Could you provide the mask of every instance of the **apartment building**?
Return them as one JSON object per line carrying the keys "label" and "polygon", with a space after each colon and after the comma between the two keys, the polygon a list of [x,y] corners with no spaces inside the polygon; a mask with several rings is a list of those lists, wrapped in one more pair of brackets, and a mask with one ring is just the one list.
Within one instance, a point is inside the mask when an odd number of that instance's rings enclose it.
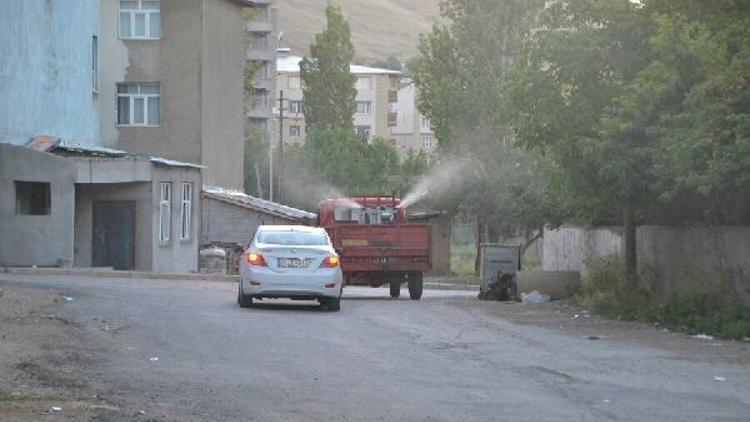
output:
{"label": "apartment building", "polygon": [[431,123],[429,119],[418,111],[417,102],[417,97],[416,86],[413,80],[409,78],[403,78],[400,82],[397,107],[399,111],[397,124],[393,129],[392,138],[395,146],[402,156],[406,154],[410,151],[422,151],[429,154],[434,153],[437,148],[437,141],[431,127]]}
{"label": "apartment building", "polygon": [[[266,27],[247,18],[248,10],[269,8],[270,0],[80,0],[74,1],[8,0],[0,14],[0,136],[0,265],[99,266],[150,271],[196,272],[201,215],[201,191],[204,184],[243,189],[244,98],[244,72],[248,62],[247,33],[268,32]],[[275,53],[265,58],[273,64]]]}
{"label": "apartment building", "polygon": [[[355,128],[358,134],[371,138],[375,136],[392,140],[392,132],[398,121],[398,111],[397,107],[399,83],[401,72],[392,70],[369,67],[354,64],[350,66],[350,71],[357,76],[356,87],[357,92],[356,101],[356,111],[354,117]],[[278,51],[276,84],[279,91],[283,91],[284,99],[284,117],[282,129],[285,143],[303,143],[307,133],[302,109],[303,95],[303,89],[299,64],[302,58],[291,54],[290,49],[281,47]]]}

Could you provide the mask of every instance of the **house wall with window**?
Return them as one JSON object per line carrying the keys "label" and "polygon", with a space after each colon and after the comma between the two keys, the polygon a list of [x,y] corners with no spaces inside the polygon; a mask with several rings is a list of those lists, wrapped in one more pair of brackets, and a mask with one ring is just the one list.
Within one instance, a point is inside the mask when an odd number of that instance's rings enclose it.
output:
{"label": "house wall with window", "polygon": [[[199,234],[201,219],[201,203],[200,199],[201,183],[201,176],[199,169],[155,166],[152,172],[153,177],[152,190],[151,221],[155,228],[152,240],[153,260],[152,271],[159,272],[198,272],[198,256]],[[162,199],[162,183],[170,183],[171,195],[169,199],[169,235],[166,240],[161,237],[164,225]],[[191,198],[190,210],[188,216],[183,213],[183,186],[189,187]],[[182,217],[187,217],[189,225],[185,227],[186,220]]]}
{"label": "house wall with window", "polygon": [[101,118],[102,143],[119,149],[205,165],[204,183],[242,189],[244,181],[243,154],[244,150],[243,79],[247,50],[242,12],[247,3],[234,0],[102,0],[101,17],[103,31],[100,36],[102,113]]}
{"label": "house wall with window", "polygon": [[0,266],[70,266],[73,262],[74,181],[76,172],[75,166],[63,158],[50,154],[8,144],[0,144]]}
{"label": "house wall with window", "polygon": [[99,13],[99,0],[54,1],[44,0],[7,0],[2,2],[0,13],[0,98],[0,139],[15,141],[24,141],[38,134],[51,134],[58,137],[73,138],[87,142],[95,142],[99,137],[99,97],[93,70],[96,66],[93,50],[94,37],[100,34]]}
{"label": "house wall with window", "polygon": [[400,154],[404,155],[411,151],[423,151],[427,153],[433,153],[437,148],[437,141],[432,130],[430,121],[423,115],[419,111],[417,107],[417,98],[416,87],[413,80],[405,78],[401,80],[398,97],[398,107],[399,113],[396,126],[393,129],[392,137],[395,141],[395,145]]}

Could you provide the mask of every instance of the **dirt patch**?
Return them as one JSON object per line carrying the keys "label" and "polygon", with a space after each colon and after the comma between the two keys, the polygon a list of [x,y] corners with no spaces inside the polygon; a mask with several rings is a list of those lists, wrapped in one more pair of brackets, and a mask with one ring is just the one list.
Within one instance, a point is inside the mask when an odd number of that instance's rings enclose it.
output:
{"label": "dirt patch", "polygon": [[80,421],[109,420],[121,413],[118,408],[107,403],[97,393],[97,388],[90,383],[90,375],[85,371],[92,365],[94,349],[88,348],[86,338],[87,326],[76,321],[69,308],[74,299],[68,293],[54,289],[32,288],[5,284],[0,290],[0,413],[3,421],[30,421],[49,420]]}
{"label": "dirt patch", "polygon": [[681,359],[717,363],[750,364],[750,342],[742,341],[728,341],[702,337],[697,338],[684,333],[674,332],[654,324],[608,319],[593,314],[587,310],[561,301],[556,301],[539,304],[525,304],[510,302],[494,302],[462,301],[454,304],[467,309],[479,307],[482,311],[513,323],[551,329],[558,333],[577,337],[584,341],[608,341],[675,352],[675,359]]}

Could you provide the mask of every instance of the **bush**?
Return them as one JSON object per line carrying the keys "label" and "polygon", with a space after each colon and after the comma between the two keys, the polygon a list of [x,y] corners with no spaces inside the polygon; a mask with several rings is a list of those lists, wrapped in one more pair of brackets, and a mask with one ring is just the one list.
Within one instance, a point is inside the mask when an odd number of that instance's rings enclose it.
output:
{"label": "bush", "polygon": [[639,275],[639,285],[635,288],[628,286],[624,277],[623,264],[617,255],[594,259],[588,263],[588,271],[581,288],[575,299],[581,304],[604,316],[628,320],[638,320],[656,322],[672,330],[683,331],[693,334],[705,333],[728,339],[740,339],[750,337],[750,308],[741,302],[736,291],[727,282],[713,283],[686,283],[676,291],[664,297],[657,295],[653,288],[657,276],[651,271],[642,271]]}

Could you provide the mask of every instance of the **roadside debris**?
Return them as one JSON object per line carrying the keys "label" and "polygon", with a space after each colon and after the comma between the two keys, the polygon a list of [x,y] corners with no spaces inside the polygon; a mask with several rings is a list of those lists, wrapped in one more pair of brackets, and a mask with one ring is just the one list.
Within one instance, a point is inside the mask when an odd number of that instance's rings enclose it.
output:
{"label": "roadside debris", "polygon": [[51,411],[54,412],[58,412],[62,411],[62,408],[58,406],[52,406]]}
{"label": "roadside debris", "polygon": [[64,300],[67,302],[71,302],[75,300],[73,297],[68,296],[64,296]]}
{"label": "roadside debris", "polygon": [[152,362],[156,362],[160,359],[157,357],[151,357],[148,359]]}
{"label": "roadside debris", "polygon": [[715,376],[714,379],[714,381],[719,382],[723,382],[727,379],[725,377],[717,376]]}
{"label": "roadside debris", "polygon": [[698,334],[691,337],[695,339],[708,340],[714,340],[714,337],[712,336],[701,333],[702,334]]}
{"label": "roadside debris", "polygon": [[589,341],[590,340],[599,340],[602,338],[599,336],[595,335],[591,335],[587,337]]}
{"label": "roadside debris", "polygon": [[521,302],[524,303],[536,304],[540,303],[549,302],[551,296],[543,294],[535,290],[529,293],[521,293]]}

